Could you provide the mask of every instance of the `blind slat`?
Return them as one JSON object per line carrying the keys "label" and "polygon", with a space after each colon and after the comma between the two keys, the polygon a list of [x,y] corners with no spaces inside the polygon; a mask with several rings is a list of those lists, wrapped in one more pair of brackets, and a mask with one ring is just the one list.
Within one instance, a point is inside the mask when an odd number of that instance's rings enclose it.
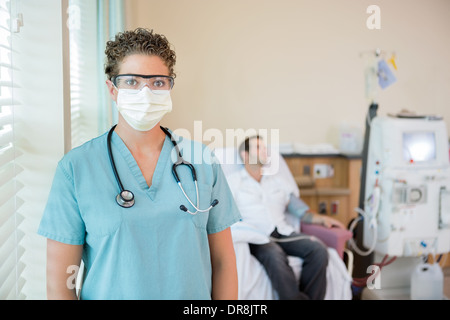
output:
{"label": "blind slat", "polygon": [[24,236],[23,232],[17,229],[17,226],[25,219],[19,215],[12,215],[7,223],[4,223],[0,231],[3,239],[4,232],[5,233],[3,229],[10,231],[7,238],[1,242],[0,251],[0,256],[3,260],[0,266],[0,278],[3,282],[0,282],[0,299],[18,299],[25,298],[20,292],[25,284],[24,280],[20,276],[25,268],[25,264],[20,261],[25,253],[25,249],[18,244]]}
{"label": "blind slat", "polygon": [[[21,293],[26,281],[23,277],[18,277],[20,278],[16,279],[16,283],[15,288],[11,290],[10,295],[8,295],[7,299],[25,300],[27,296]],[[26,265],[24,263],[20,262],[18,268],[20,272],[21,275],[24,270]]]}
{"label": "blind slat", "polygon": [[16,230],[16,226],[22,222],[24,218],[19,215],[14,215],[9,218],[3,225],[0,229],[3,232],[0,236],[1,241],[0,252],[5,259],[0,266],[0,279],[2,279],[4,275],[3,271],[5,267],[6,262],[10,255],[14,252],[16,247],[19,245],[16,243],[17,239],[21,239],[23,232],[19,230]]}
{"label": "blind slat", "polygon": [[8,182],[5,185],[0,188],[0,206],[2,205],[11,199],[15,198],[16,193],[21,189],[23,188],[23,184],[20,183],[12,180]]}
{"label": "blind slat", "polygon": [[[0,227],[0,243],[2,244],[0,247],[0,253],[1,253],[3,257],[7,257],[9,253],[13,249],[10,249],[8,239],[10,239],[14,240],[13,235],[15,231],[13,226],[15,226],[15,222],[13,218],[14,217],[8,216],[7,215],[5,220]],[[5,263],[2,263],[1,268],[3,268],[4,264]],[[2,278],[2,274],[0,274],[0,279]],[[15,245],[15,243],[12,244]]]}
{"label": "blind slat", "polygon": [[5,31],[10,33],[11,32],[10,27],[8,27],[0,26],[0,30],[1,29]]}
{"label": "blind slat", "polygon": [[[1,205],[0,206],[0,226],[4,224],[14,213],[14,212],[22,206],[23,202],[23,200],[19,198],[12,198],[7,201]],[[0,235],[0,240],[1,238],[4,235]]]}
{"label": "blind slat", "polygon": [[[0,279],[6,278],[5,274],[7,267],[7,260],[13,251],[14,253],[17,246],[16,242],[17,238],[15,237],[24,235],[22,231],[17,231],[17,234],[13,231],[6,235],[2,235],[3,240],[0,247],[0,254],[5,257],[6,257],[4,261],[0,264]],[[17,222],[21,223],[24,218],[20,216],[17,216],[18,221],[15,221],[16,217],[11,219],[5,223],[5,226],[9,225],[11,226],[16,224]]]}
{"label": "blind slat", "polygon": [[23,153],[19,150],[14,150],[14,148],[10,145],[8,145],[4,147],[0,147],[0,168],[1,168],[6,165],[10,162],[14,161],[15,158],[19,158]]}
{"label": "blind slat", "polygon": [[0,127],[1,127],[8,124],[12,123],[13,119],[12,118],[12,114],[10,113],[2,112],[4,113],[0,113]]}
{"label": "blind slat", "polygon": [[8,146],[0,147],[0,168],[13,161],[15,156],[15,153],[13,148],[12,145],[6,145]]}
{"label": "blind slat", "polygon": [[0,87],[18,88],[20,88],[20,86],[15,83],[11,81],[0,81]]}
{"label": "blind slat", "polygon": [[11,106],[20,105],[20,103],[19,102],[14,100],[14,99],[10,97],[6,98],[6,97],[4,98],[0,97],[0,107],[3,106]]}
{"label": "blind slat", "polygon": [[14,164],[12,163],[7,163],[2,169],[0,166],[0,188],[4,185],[9,181],[11,181],[15,176],[17,173],[22,172],[22,168],[18,166],[14,166]]}
{"label": "blind slat", "polygon": [[[0,271],[0,276],[5,280],[0,287],[0,300],[10,299],[14,299],[16,297],[16,293],[19,289],[17,285],[18,284],[17,279],[18,281],[17,275],[22,273],[26,265],[20,262],[16,263],[17,260],[23,255],[24,251],[23,247],[19,247],[17,251],[17,255],[11,255],[5,263],[5,269]],[[6,273],[8,269],[11,269],[9,273]],[[4,276],[2,271],[5,271],[6,274]]]}
{"label": "blind slat", "polygon": [[14,138],[12,129],[7,127],[3,127],[3,129],[0,129],[0,146],[3,146],[13,142],[13,138]]}
{"label": "blind slat", "polygon": [[7,63],[1,62],[0,63],[0,67],[2,67],[6,68],[10,70],[14,70],[18,71],[19,70],[12,65]]}
{"label": "blind slat", "polygon": [[10,46],[2,44],[0,44],[0,48],[2,48],[10,52],[14,52],[17,53],[17,51],[15,50]]}

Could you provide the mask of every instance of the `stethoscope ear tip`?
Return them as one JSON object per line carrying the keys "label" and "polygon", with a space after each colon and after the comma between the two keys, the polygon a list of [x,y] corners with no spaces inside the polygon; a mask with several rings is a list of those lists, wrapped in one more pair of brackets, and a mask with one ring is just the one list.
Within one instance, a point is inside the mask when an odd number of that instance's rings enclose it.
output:
{"label": "stethoscope ear tip", "polygon": [[183,212],[187,212],[189,210],[185,207],[187,206],[181,205],[180,206],[180,210],[185,211]]}

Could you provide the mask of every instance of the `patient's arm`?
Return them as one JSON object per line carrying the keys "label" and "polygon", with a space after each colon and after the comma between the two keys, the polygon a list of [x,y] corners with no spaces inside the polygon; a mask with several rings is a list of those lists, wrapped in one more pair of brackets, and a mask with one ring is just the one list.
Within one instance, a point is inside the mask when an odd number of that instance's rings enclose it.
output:
{"label": "patient's arm", "polygon": [[322,225],[326,227],[334,227],[332,226],[343,228],[345,229],[345,226],[339,221],[331,217],[313,212],[305,202],[298,197],[291,193],[290,198],[287,210],[300,218],[302,222],[310,224],[317,224]]}
{"label": "patient's arm", "polygon": [[289,202],[287,208],[288,211],[298,217],[302,219],[306,213],[310,211],[310,209],[308,205],[302,200],[298,197],[291,193],[290,196]]}
{"label": "patient's arm", "polygon": [[311,211],[307,211],[303,216],[301,221],[306,223],[317,224],[322,225],[328,228],[335,227],[343,228],[345,229],[346,227],[340,221],[326,215],[319,214]]}

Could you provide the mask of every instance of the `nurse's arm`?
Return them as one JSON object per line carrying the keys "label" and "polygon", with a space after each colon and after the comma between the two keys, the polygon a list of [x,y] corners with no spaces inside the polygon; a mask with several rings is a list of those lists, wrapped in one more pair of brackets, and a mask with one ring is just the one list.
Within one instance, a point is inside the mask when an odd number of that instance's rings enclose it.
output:
{"label": "nurse's arm", "polygon": [[75,276],[74,275],[74,270],[78,270],[81,262],[83,246],[81,245],[71,245],[48,239],[47,240],[47,299],[54,300],[52,299],[65,300],[78,300],[75,289],[73,284]]}
{"label": "nurse's arm", "polygon": [[208,235],[211,256],[212,272],[212,300],[234,300],[238,298],[238,283],[236,261],[234,247],[232,241],[230,227],[220,232]]}

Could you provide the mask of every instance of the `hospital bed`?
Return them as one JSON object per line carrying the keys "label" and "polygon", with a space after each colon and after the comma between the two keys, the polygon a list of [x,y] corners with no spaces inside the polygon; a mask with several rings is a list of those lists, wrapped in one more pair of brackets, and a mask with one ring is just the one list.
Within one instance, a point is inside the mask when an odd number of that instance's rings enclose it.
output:
{"label": "hospital bed", "polygon": [[[300,224],[300,220],[287,212],[288,221],[298,230],[316,236],[328,245],[329,261],[327,269],[327,287],[325,300],[352,300],[351,284],[352,280],[351,273],[352,262],[350,258],[348,269],[343,260],[344,252],[351,255],[349,251],[344,249],[345,242],[353,235],[349,230],[340,230],[328,229],[320,226]],[[277,293],[273,288],[264,268],[250,252],[249,243],[258,243],[257,234],[246,231],[242,224],[235,224],[231,228],[236,256],[238,276],[238,299],[243,300],[270,300],[279,298]],[[217,148],[213,151],[221,165],[226,177],[243,167],[236,148]],[[300,196],[298,187],[286,163],[280,154],[272,152],[271,158],[276,160],[276,174],[283,177],[296,196]],[[288,260],[298,280],[301,274],[302,258],[289,256]]]}

